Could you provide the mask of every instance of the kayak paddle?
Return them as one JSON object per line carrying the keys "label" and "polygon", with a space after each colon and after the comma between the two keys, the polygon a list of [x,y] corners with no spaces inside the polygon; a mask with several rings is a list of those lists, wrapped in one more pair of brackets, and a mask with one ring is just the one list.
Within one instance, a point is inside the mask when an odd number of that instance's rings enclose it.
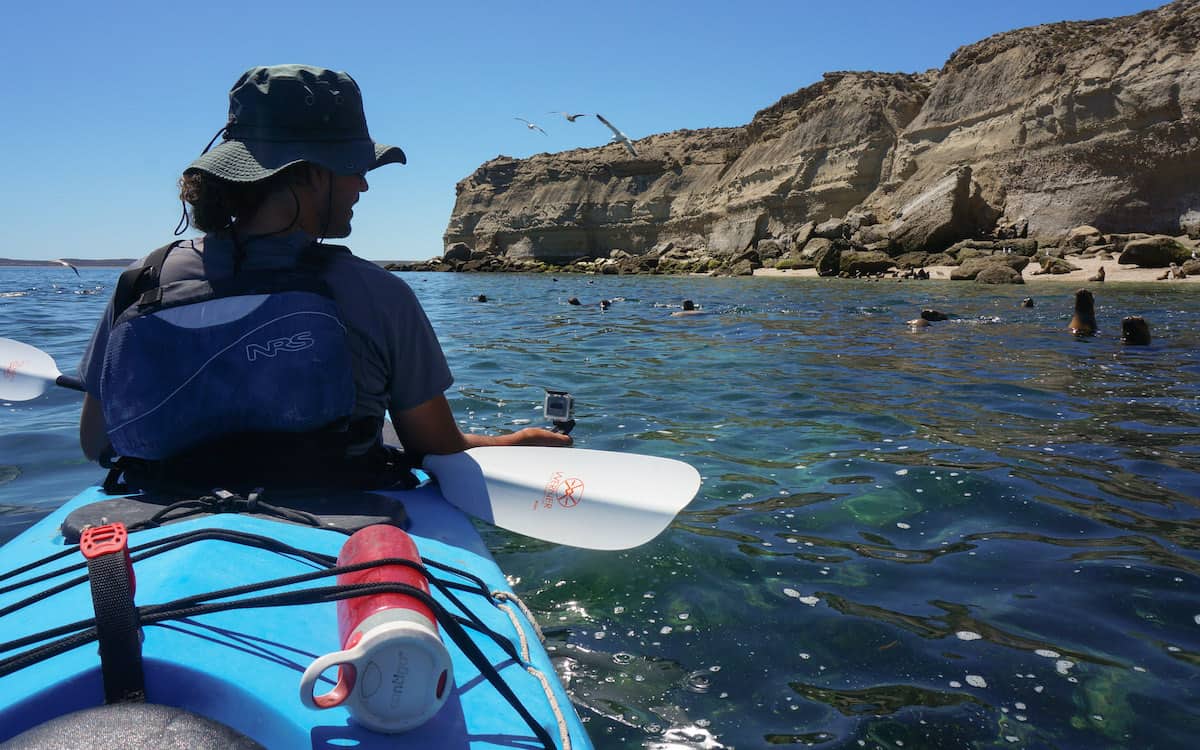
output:
{"label": "kayak paddle", "polygon": [[8,338],[0,338],[0,399],[12,401],[24,401],[40,397],[52,384],[80,391],[85,389],[80,379],[61,374],[51,355],[37,348]]}
{"label": "kayak paddle", "polygon": [[[636,454],[574,448],[494,446],[474,448],[459,454],[426,456],[423,468],[437,479],[445,499],[466,513],[496,526],[545,541],[588,549],[615,550],[635,547],[655,538],[694,497],[702,482],[695,468],[678,460]],[[53,385],[83,391],[81,380],[61,373],[50,355],[30,345],[0,337],[0,400],[19,401],[35,399]]]}
{"label": "kayak paddle", "polygon": [[695,468],[678,460],[645,455],[575,448],[496,446],[472,448],[463,453],[425,456],[423,468],[438,479],[444,498],[464,512],[507,530],[565,545],[598,550],[620,550],[642,545],[657,536],[694,497],[702,481]]}

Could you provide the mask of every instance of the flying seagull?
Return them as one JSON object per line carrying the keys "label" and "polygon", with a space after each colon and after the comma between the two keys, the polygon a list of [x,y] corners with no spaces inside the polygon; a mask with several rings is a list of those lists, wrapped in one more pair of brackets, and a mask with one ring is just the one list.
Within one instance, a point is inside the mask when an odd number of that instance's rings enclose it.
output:
{"label": "flying seagull", "polygon": [[50,262],[53,262],[69,268],[75,272],[77,276],[80,275],[78,269],[73,265],[63,260],[59,259],[54,259]]}
{"label": "flying seagull", "polygon": [[531,130],[536,130],[540,132],[544,135],[547,135],[546,131],[539,126],[534,123],[519,117],[514,117],[514,119],[518,120],[525,123],[527,128]]}
{"label": "flying seagull", "polygon": [[624,133],[619,130],[600,114],[596,112],[595,117],[613,132],[613,140],[622,143],[632,156],[637,157],[637,153],[631,141]]}
{"label": "flying seagull", "polygon": [[550,113],[563,115],[568,121],[573,123],[577,119],[582,116],[586,116],[586,113],[578,113],[574,114],[563,111],[553,111],[548,113]]}

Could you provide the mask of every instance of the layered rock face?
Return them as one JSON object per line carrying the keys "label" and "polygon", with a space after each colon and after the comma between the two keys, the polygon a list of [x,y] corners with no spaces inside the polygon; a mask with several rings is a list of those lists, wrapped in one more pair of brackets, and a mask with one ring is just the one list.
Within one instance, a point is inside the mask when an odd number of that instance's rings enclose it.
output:
{"label": "layered rock face", "polygon": [[1180,0],[1156,10],[1122,18],[1052,24],[1003,33],[956,51],[942,69],[919,74],[840,72],[780,100],[743,127],[676,131],[635,141],[636,158],[618,144],[515,160],[502,156],[486,163],[457,185],[457,200],[445,237],[446,246],[468,256],[563,263],[621,252],[657,258],[671,252],[703,254],[726,263],[752,252],[819,263],[817,246],[899,255],[944,250],[965,239],[1028,237],[1056,245],[1074,227],[1087,224],[1103,232],[1181,233],[1200,230],[1200,0]]}

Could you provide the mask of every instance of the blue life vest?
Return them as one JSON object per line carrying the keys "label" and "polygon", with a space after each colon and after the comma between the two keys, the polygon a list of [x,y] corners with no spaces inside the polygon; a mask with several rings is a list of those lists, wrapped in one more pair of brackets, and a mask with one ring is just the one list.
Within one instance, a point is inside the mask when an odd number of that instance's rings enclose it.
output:
{"label": "blue life vest", "polygon": [[247,436],[268,448],[274,436],[345,432],[356,401],[346,327],[317,265],[303,262],[294,269],[241,272],[222,280],[185,280],[159,285],[156,278],[172,245],[155,252],[142,269],[133,269],[115,293],[114,318],[102,366],[100,393],[109,440],[119,456],[153,461],[172,459],[193,450]]}

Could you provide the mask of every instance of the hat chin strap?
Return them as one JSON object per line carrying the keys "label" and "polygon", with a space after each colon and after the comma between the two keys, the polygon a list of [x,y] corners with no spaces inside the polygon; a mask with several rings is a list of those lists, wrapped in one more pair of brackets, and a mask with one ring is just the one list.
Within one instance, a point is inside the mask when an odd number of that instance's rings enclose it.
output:
{"label": "hat chin strap", "polygon": [[[291,218],[281,229],[266,231],[248,235],[239,241],[236,225],[230,233],[235,250],[233,263],[234,267],[234,273],[238,272],[248,255],[246,245],[253,240],[285,232],[296,226],[302,210],[301,203],[294,186],[289,184],[287,188],[293,201],[294,210]],[[252,213],[250,217],[244,217],[241,221],[246,221],[254,216]]]}

